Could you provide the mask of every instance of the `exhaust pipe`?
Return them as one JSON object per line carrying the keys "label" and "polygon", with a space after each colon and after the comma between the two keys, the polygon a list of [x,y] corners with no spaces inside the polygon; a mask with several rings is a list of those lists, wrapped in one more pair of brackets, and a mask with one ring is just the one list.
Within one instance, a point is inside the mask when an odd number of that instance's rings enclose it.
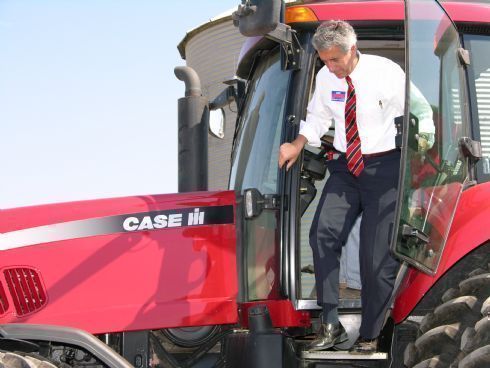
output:
{"label": "exhaust pipe", "polygon": [[173,69],[177,78],[185,83],[185,96],[178,100],[178,192],[202,191],[206,191],[208,186],[208,140],[207,136],[209,121],[209,110],[207,98],[202,96],[201,86],[199,77],[195,71],[191,68],[186,66],[180,66]]}

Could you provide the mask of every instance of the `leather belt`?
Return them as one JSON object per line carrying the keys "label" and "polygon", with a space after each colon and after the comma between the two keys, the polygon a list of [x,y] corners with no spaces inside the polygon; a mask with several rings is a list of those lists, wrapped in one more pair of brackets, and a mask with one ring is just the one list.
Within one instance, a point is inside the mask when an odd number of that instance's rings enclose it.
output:
{"label": "leather belt", "polygon": [[378,157],[384,156],[395,152],[400,150],[397,148],[396,148],[386,151],[374,153],[368,154],[362,154],[363,158],[367,158]]}

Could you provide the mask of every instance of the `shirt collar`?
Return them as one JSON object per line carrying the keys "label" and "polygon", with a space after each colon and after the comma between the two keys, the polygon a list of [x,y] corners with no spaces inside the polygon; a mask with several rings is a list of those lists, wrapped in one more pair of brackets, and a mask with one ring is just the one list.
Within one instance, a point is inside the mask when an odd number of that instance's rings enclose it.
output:
{"label": "shirt collar", "polygon": [[361,57],[362,55],[358,49],[357,51],[358,61],[354,69],[351,73],[350,75],[351,79],[356,80],[362,71],[361,72],[363,61],[362,63],[363,58]]}

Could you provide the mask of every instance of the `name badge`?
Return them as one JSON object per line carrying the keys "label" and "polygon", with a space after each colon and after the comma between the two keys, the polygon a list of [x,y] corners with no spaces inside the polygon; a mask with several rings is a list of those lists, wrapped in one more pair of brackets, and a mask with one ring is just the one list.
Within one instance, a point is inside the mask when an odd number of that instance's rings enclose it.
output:
{"label": "name badge", "polygon": [[331,98],[332,101],[344,102],[346,97],[346,92],[344,91],[332,91]]}

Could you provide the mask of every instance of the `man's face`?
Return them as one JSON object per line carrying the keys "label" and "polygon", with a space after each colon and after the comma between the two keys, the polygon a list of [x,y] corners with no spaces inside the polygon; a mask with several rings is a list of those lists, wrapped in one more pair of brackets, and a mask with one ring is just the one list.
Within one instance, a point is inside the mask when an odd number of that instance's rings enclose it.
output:
{"label": "man's face", "polygon": [[351,73],[355,66],[356,58],[357,60],[356,51],[356,47],[352,46],[350,50],[346,54],[339,46],[334,46],[326,50],[318,51],[319,56],[331,73],[335,74],[339,78],[344,78]]}

